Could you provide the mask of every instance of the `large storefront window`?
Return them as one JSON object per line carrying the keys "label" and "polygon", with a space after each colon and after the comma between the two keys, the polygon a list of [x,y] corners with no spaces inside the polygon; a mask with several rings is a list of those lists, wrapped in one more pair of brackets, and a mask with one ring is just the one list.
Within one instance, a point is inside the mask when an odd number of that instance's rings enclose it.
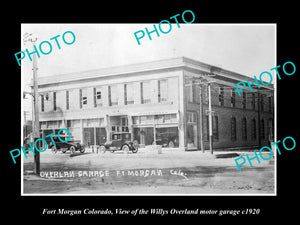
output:
{"label": "large storefront window", "polygon": [[144,127],[142,128],[134,128],[133,130],[134,140],[137,140],[141,146],[151,145],[155,144],[160,145],[163,147],[167,147],[171,148],[180,146],[179,145],[178,127],[171,127],[155,128],[156,139],[154,139],[154,128],[152,127]]}
{"label": "large storefront window", "polygon": [[153,124],[154,122],[154,116],[141,116],[140,119],[140,124]]}
{"label": "large storefront window", "polygon": [[106,129],[104,128],[95,127],[93,128],[85,128],[83,129],[84,135],[84,139],[83,143],[85,146],[96,145],[104,144],[106,141],[107,136],[106,135]]}
{"label": "large storefront window", "polygon": [[106,131],[104,127],[100,127],[103,126],[104,126],[104,119],[102,118],[96,118],[94,119],[85,119],[82,121],[83,129],[83,144],[86,146],[94,145],[98,145],[102,144],[106,142]]}
{"label": "large storefront window", "polygon": [[103,118],[99,119],[98,118],[96,119],[84,119],[83,122],[83,127],[93,127],[104,126],[104,120]]}
{"label": "large storefront window", "polygon": [[187,112],[187,146],[188,149],[193,148],[197,148],[197,116],[196,112]]}
{"label": "large storefront window", "polygon": [[81,122],[78,118],[78,120],[67,120],[67,126],[68,130],[70,128],[80,128],[81,126]]}
{"label": "large storefront window", "polygon": [[177,123],[177,114],[160,114],[162,115],[158,115],[152,116],[154,115],[138,116],[133,116],[133,124],[136,125],[153,124],[158,124],[173,123]]}
{"label": "large storefront window", "polygon": [[[48,135],[54,132],[52,131],[54,130],[44,130],[43,133],[44,138],[48,144],[52,142],[51,137],[49,136]],[[46,137],[47,135],[48,137]]]}
{"label": "large storefront window", "polygon": [[62,125],[62,121],[48,121],[47,124],[47,128],[50,129],[56,129],[61,128]]}
{"label": "large storefront window", "polygon": [[179,142],[177,114],[176,113],[172,114],[150,115],[137,116],[133,116],[132,119],[134,127],[133,130],[133,134],[134,140],[137,140],[142,147],[148,145],[156,144],[164,147],[168,147],[172,148],[175,147],[179,147]]}
{"label": "large storefront window", "polygon": [[175,114],[168,114],[164,116],[164,122],[167,123],[177,123],[177,115]]}
{"label": "large storefront window", "polygon": [[167,147],[171,148],[180,146],[179,145],[178,127],[167,127],[165,128],[156,128],[156,144],[158,145],[162,145],[162,147]]}
{"label": "large storefront window", "polygon": [[188,124],[187,127],[187,147],[190,148],[196,148],[197,146],[197,129],[196,131],[197,126],[192,124]]}
{"label": "large storefront window", "polygon": [[152,145],[154,140],[154,128],[152,127],[145,127],[141,128],[134,128],[133,131],[134,136],[134,140],[137,140],[138,142],[141,146]]}
{"label": "large storefront window", "polygon": [[89,146],[94,144],[94,128],[85,128],[83,129],[84,137],[83,143],[85,146]]}
{"label": "large storefront window", "polygon": [[95,128],[96,130],[96,145],[104,144],[106,142],[107,138],[106,129],[104,128]]}

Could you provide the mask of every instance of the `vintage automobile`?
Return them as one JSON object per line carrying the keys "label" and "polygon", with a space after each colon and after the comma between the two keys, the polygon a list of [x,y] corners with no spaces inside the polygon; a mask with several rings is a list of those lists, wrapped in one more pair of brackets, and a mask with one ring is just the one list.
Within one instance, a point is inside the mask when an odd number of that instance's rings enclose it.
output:
{"label": "vintage automobile", "polygon": [[125,153],[127,153],[130,151],[132,151],[132,153],[136,153],[138,150],[138,148],[139,146],[137,141],[131,141],[131,134],[126,132],[119,132],[121,133],[116,133],[112,134],[112,139],[111,141],[107,141],[103,144],[99,146],[100,151],[104,152],[108,150],[108,151],[112,152],[116,151],[121,150]]}
{"label": "vintage automobile", "polygon": [[73,140],[66,142],[61,142],[57,137],[52,139],[54,140],[56,146],[54,146],[52,142],[49,143],[49,147],[50,147],[53,154],[57,153],[57,151],[61,150],[63,154],[64,153],[66,153],[69,149],[71,153],[75,153],[75,151],[80,151],[80,153],[84,153],[85,151],[85,149],[83,145],[82,145],[77,141],[71,141]]}
{"label": "vintage automobile", "polygon": [[171,148],[178,147],[178,137],[177,133],[169,132],[164,132],[166,133],[161,133],[157,135],[156,142],[155,144],[154,139],[152,143],[154,144],[161,145],[163,147],[167,147]]}

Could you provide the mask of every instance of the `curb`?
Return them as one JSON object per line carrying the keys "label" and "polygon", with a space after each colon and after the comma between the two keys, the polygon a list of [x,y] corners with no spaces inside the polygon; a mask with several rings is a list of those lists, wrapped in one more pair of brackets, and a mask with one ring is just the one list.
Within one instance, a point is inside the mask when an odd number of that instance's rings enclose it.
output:
{"label": "curb", "polygon": [[224,153],[222,154],[218,154],[214,155],[214,158],[233,158],[241,155],[237,153]]}

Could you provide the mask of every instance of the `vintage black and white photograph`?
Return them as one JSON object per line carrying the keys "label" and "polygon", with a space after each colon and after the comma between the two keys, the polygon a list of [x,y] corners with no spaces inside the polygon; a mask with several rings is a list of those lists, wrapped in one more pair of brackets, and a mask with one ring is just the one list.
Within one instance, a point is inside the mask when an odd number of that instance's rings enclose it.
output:
{"label": "vintage black and white photograph", "polygon": [[[21,155],[21,195],[170,195],[276,195],[276,149],[270,144],[276,140],[276,74],[271,68],[276,67],[276,24],[209,24],[187,23],[178,17],[178,23],[172,21],[159,24],[144,23],[52,24],[21,23],[21,48],[16,65],[21,64],[22,93],[21,129],[23,151]],[[186,21],[191,21],[186,12]]]}

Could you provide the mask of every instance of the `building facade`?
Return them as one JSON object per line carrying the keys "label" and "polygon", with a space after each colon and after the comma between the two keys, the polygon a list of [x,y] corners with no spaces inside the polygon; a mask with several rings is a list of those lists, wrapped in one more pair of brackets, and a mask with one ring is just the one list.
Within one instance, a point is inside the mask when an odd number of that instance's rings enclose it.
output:
{"label": "building facade", "polygon": [[72,140],[79,141],[85,145],[99,145],[112,138],[113,133],[122,132],[131,133],[131,140],[137,140],[141,147],[155,143],[163,145],[163,147],[178,148],[185,150],[200,149],[201,144],[208,150],[208,97],[207,84],[205,80],[211,82],[211,96],[213,116],[213,142],[214,148],[249,147],[267,145],[272,137],[274,128],[274,101],[272,85],[262,87],[252,92],[244,90],[242,97],[238,96],[234,84],[247,79],[254,83],[254,79],[233,72],[184,57],[103,69],[46,77],[39,77],[38,82],[39,96],[40,130],[43,138],[49,134],[57,131],[62,128],[66,128],[72,133]]}

